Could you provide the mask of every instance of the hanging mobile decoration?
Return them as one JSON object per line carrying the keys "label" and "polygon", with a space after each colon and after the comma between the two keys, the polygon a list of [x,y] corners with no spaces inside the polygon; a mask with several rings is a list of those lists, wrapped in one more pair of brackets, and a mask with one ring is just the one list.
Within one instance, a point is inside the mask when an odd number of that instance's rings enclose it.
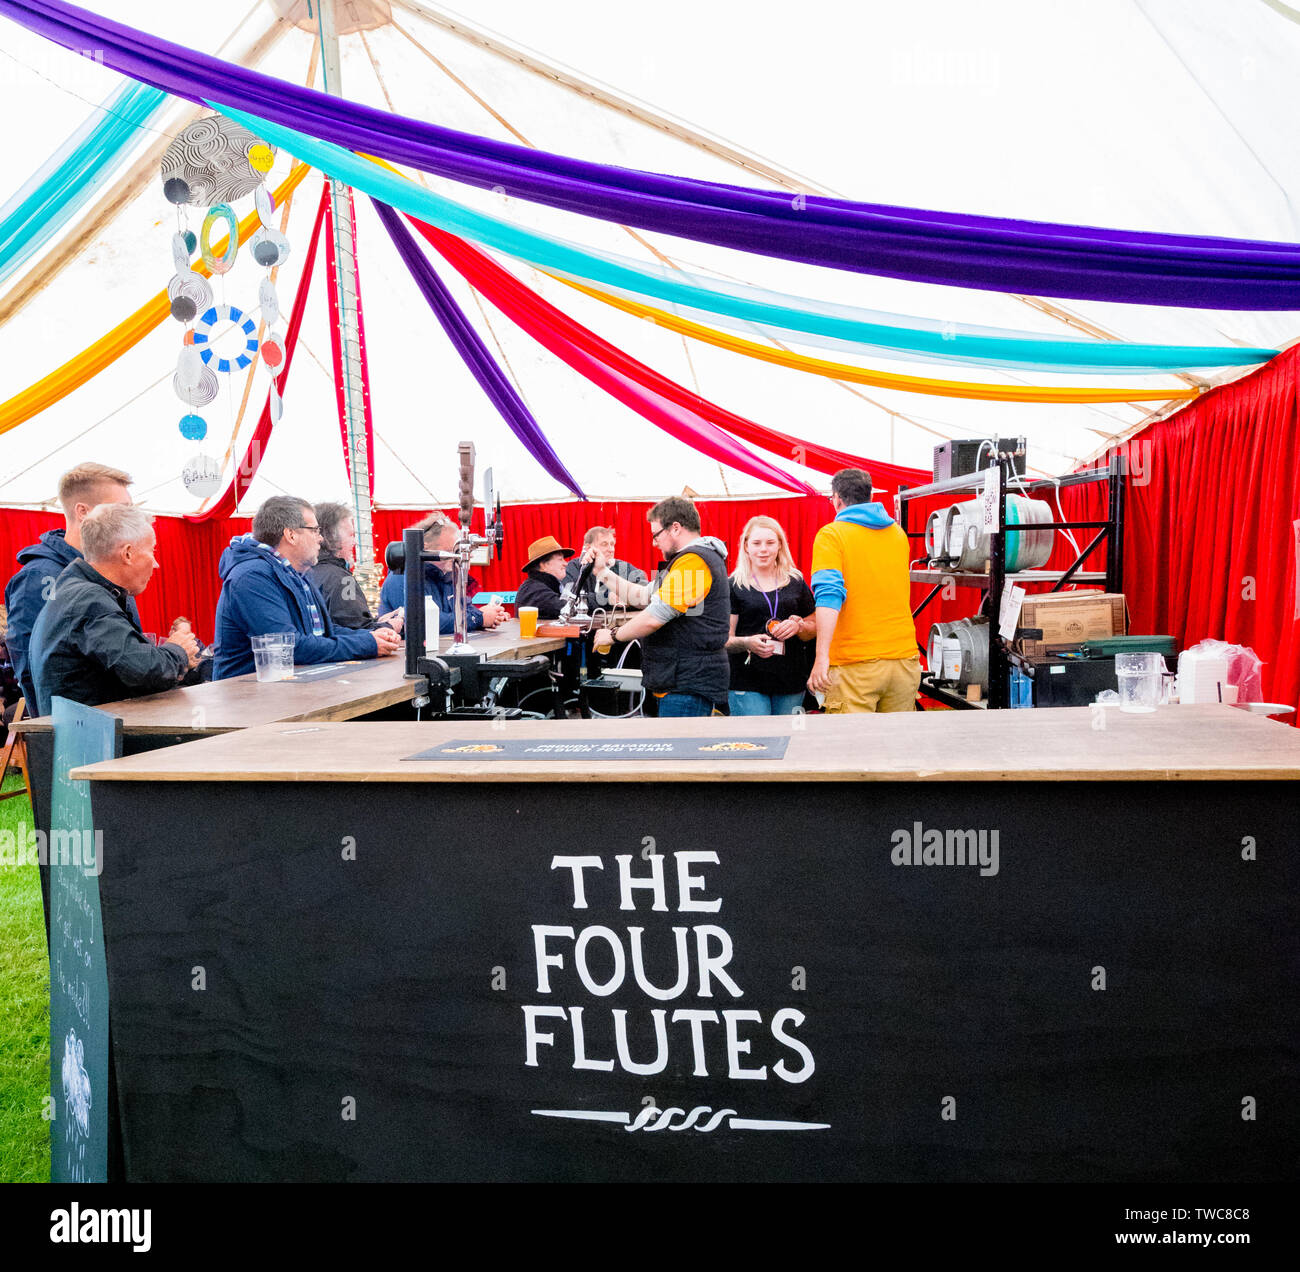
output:
{"label": "hanging mobile decoration", "polygon": [[267,228],[274,228],[272,218],[275,208],[274,197],[264,184],[257,186],[254,192],[256,210],[261,224]]}
{"label": "hanging mobile decoration", "polygon": [[173,376],[173,387],[180,400],[192,408],[206,406],[215,400],[219,391],[219,385],[215,374],[209,367],[203,367],[198,382],[192,386],[188,386],[183,383],[179,372]]}
{"label": "hanging mobile decoration", "polygon": [[172,242],[173,263],[177,272],[182,273],[189,271],[191,267],[191,255],[192,249],[187,241],[186,233],[178,231],[173,235]]}
{"label": "hanging mobile decoration", "polygon": [[[198,240],[201,256],[204,263],[215,276],[230,271],[239,249],[239,219],[228,204],[220,203],[210,207],[204,218]],[[218,257],[211,246],[211,233],[218,220],[225,220],[229,237],[224,255]]]}
{"label": "hanging mobile decoration", "polygon": [[[252,193],[260,226],[251,239],[249,255],[261,267],[271,269],[287,260],[289,240],[271,223],[276,203],[264,180],[275,164],[275,150],[241,125],[214,114],[189,124],[169,145],[159,165],[164,197],[177,208],[177,227],[171,238],[171,258],[175,272],[167,287],[171,315],[186,327],[173,380],[174,390],[187,409],[177,426],[186,442],[201,443],[208,433],[208,421],[196,411],[211,404],[219,394],[218,372],[229,374],[248,368],[259,353],[256,321],[240,308],[216,301],[211,283],[193,265],[195,251],[214,278],[228,274],[239,256],[239,218],[231,204]],[[258,302],[268,331],[261,350],[272,376],[278,375],[285,361],[283,340],[268,330],[280,318],[277,291],[268,276],[259,285]],[[221,464],[202,452],[191,455],[183,467],[182,480],[189,493],[202,499],[216,492],[221,482]],[[186,224],[190,207],[204,211],[198,235]],[[273,419],[279,420],[283,404],[273,381],[270,408]],[[214,251],[211,240],[224,229],[228,241],[221,256]]]}
{"label": "hanging mobile decoration", "polygon": [[192,413],[184,416],[179,422],[179,429],[182,436],[188,440],[200,441],[206,436],[207,428],[207,422],[201,416]]}
{"label": "hanging mobile decoration", "polygon": [[176,376],[177,382],[187,390],[197,387],[201,379],[204,366],[203,361],[197,349],[191,345],[185,345],[182,349],[178,359]]}
{"label": "hanging mobile decoration", "polygon": [[280,313],[278,295],[274,284],[268,276],[259,286],[258,300],[263,319],[269,326],[277,321]]}
{"label": "hanging mobile decoration", "polygon": [[[255,323],[240,310],[227,304],[209,308],[199,319],[193,333],[193,343],[205,365],[214,366],[217,372],[228,373],[248,368],[258,349]],[[210,345],[213,329],[216,323],[223,320],[228,321],[240,327],[246,338],[245,349],[233,358],[217,357]]]}
{"label": "hanging mobile decoration", "polygon": [[217,460],[207,454],[199,453],[190,458],[186,463],[182,472],[182,480],[188,492],[203,499],[215,493],[219,487],[221,476],[221,467]]}
{"label": "hanging mobile decoration", "polygon": [[287,238],[277,230],[264,227],[254,232],[249,241],[249,248],[254,260],[263,267],[272,268],[282,265],[287,261],[290,249]]}

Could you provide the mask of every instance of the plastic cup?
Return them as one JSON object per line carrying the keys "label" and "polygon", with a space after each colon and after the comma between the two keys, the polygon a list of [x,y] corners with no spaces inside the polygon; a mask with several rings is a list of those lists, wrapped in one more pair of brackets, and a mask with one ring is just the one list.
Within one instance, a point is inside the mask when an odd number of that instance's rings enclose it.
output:
{"label": "plastic cup", "polygon": [[1121,711],[1129,713],[1152,713],[1163,702],[1164,686],[1167,670],[1163,657],[1155,653],[1117,654],[1116,661],[1116,673],[1119,689]]}
{"label": "plastic cup", "polygon": [[260,682],[273,682],[291,679],[294,671],[293,653],[297,634],[290,632],[251,636],[256,678]]}
{"label": "plastic cup", "polygon": [[530,607],[526,606],[518,608],[518,615],[520,627],[520,636],[524,639],[530,639],[536,636],[537,625],[539,612],[537,607]]}

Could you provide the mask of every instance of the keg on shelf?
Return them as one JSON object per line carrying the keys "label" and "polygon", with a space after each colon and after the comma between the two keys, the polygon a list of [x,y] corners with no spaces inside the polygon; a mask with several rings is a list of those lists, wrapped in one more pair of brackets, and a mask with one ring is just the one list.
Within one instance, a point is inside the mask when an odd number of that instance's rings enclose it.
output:
{"label": "keg on shelf", "polygon": [[[927,520],[924,541],[928,560],[937,567],[967,572],[982,572],[990,558],[990,536],[983,531],[980,501],[971,500],[932,512]],[[1042,567],[1046,563],[1052,551],[1054,530],[1040,529],[1006,535],[1006,571],[1011,572]],[[1039,525],[1052,521],[1052,508],[1044,502],[1010,494],[1005,500],[1006,525]]]}
{"label": "keg on shelf", "polygon": [[947,683],[954,683],[961,688],[977,683],[987,691],[989,659],[989,618],[977,617],[932,624],[927,649],[927,663],[935,680]]}

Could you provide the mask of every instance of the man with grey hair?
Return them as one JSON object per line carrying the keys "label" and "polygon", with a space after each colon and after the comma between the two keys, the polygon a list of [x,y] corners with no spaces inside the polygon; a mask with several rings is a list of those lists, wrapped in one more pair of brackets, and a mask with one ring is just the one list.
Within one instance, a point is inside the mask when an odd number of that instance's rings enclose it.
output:
{"label": "man with grey hair", "polygon": [[[131,476],[124,471],[94,462],[84,462],[65,472],[59,480],[57,495],[64,512],[65,526],[42,533],[38,541],[17,553],[18,570],[5,586],[5,600],[8,611],[8,645],[17,677],[27,701],[27,715],[35,715],[38,703],[29,663],[28,645],[37,617],[53,593],[57,578],[70,563],[82,557],[80,527],[85,517],[98,505],[112,503],[131,504]],[[128,599],[128,611],[138,620],[133,600]]]}
{"label": "man with grey hair", "polygon": [[[454,630],[454,562],[448,558],[424,563],[423,594],[434,602],[439,612],[439,632],[445,635]],[[456,543],[459,531],[456,523],[444,513],[435,510],[409,528],[422,531],[424,546],[427,551],[451,552]],[[495,628],[507,618],[507,612],[502,604],[492,601],[482,607],[467,604],[467,628],[471,632]],[[394,611],[405,604],[405,581],[403,573],[392,571],[387,576],[381,589],[380,610]],[[479,581],[471,575],[467,579],[466,596],[472,598],[479,590]]]}
{"label": "man with grey hair", "polygon": [[92,706],[171,689],[199,662],[199,647],[191,632],[178,633],[156,647],[144,635],[129,599],[143,593],[158,565],[155,555],[156,537],[149,516],[129,504],[110,503],[97,506],[80,521],[81,557],[71,562],[58,577],[52,595],[35,622],[29,647],[39,713],[48,715],[55,695]]}
{"label": "man with grey hair", "polygon": [[272,496],[255,513],[251,534],[235,536],[218,563],[223,584],[216,612],[214,681],[254,671],[251,637],[268,634],[295,633],[294,661],[300,665],[373,658],[398,652],[400,637],[388,626],[354,630],[336,626],[318,586],[307,576],[320,554],[321,530],[311,503],[293,496]]}

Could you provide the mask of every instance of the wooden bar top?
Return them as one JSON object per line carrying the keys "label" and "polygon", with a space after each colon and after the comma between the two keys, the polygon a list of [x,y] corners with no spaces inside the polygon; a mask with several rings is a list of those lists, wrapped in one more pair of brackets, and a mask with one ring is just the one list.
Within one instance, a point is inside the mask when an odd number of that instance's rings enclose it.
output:
{"label": "wooden bar top", "polygon": [[[405,660],[402,654],[354,663],[346,673],[318,680],[261,683],[251,674],[102,705],[99,709],[122,719],[126,734],[202,734],[226,732],[279,721],[344,721],[414,698],[417,682],[404,678]],[[509,660],[563,649],[564,638],[520,638],[517,620],[509,620],[493,630],[470,634],[470,645],[491,660]],[[53,718],[47,716],[19,722],[19,732],[51,731]],[[451,648],[451,636],[440,637],[440,653]]]}
{"label": "wooden bar top", "polygon": [[[1107,709],[1100,728],[1091,707],[985,712],[941,711],[881,715],[714,718],[701,720],[518,721],[500,725],[478,722],[272,724],[81,768],[72,777],[128,781],[208,781],[539,782],[716,781],[1097,781],[1251,779],[1300,779],[1300,731],[1234,707],[1173,705],[1143,716]],[[556,740],[690,738],[711,739],[788,735],[790,740],[783,760],[465,760],[410,761],[406,757],[454,739],[487,743],[508,739]]]}

